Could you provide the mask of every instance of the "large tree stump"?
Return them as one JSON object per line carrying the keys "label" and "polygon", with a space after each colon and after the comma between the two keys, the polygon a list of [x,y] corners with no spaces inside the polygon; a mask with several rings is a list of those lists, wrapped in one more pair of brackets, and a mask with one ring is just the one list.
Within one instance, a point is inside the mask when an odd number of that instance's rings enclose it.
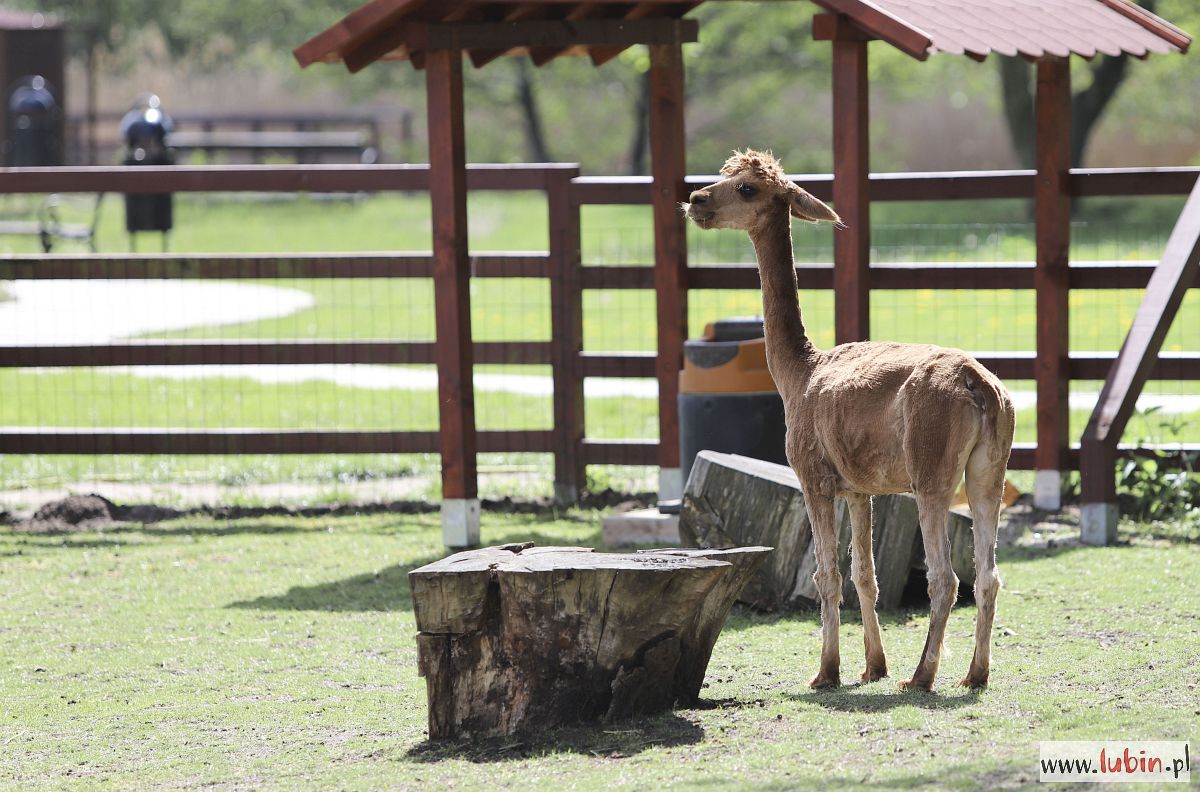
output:
{"label": "large tree stump", "polygon": [[[749,581],[739,599],[752,606],[766,610],[814,606],[820,600],[812,578],[815,569],[811,525],[795,473],[785,466],[734,455],[705,451],[699,453],[686,486],[680,518],[680,534],[683,544],[700,547],[723,547],[757,543],[777,548],[771,558]],[[878,608],[887,609],[898,607],[913,568],[923,568],[924,556],[915,497],[906,495],[877,496],[873,500],[873,552],[879,586]],[[973,542],[970,517],[950,511],[948,522],[954,568],[962,583],[970,586],[974,581]],[[850,523],[844,501],[838,500],[836,511],[839,539],[839,560],[843,578],[843,600],[846,607],[858,607],[857,593],[850,578]]]}
{"label": "large tree stump", "polygon": [[416,613],[419,669],[427,684],[430,738],[498,736],[582,720],[613,719],[663,710],[697,698],[712,648],[740,587],[770,552],[770,547],[751,547],[725,551],[673,550],[624,555],[596,553],[587,548],[540,547],[524,544],[462,552],[408,573]]}

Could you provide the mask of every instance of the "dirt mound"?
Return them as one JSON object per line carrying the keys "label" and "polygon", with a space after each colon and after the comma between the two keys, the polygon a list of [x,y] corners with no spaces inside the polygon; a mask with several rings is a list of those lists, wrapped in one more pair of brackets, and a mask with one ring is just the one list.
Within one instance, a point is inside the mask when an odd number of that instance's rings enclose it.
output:
{"label": "dirt mound", "polygon": [[106,498],[95,494],[73,495],[63,499],[47,503],[40,507],[22,527],[26,530],[46,533],[84,531],[93,529],[113,522],[118,507]]}

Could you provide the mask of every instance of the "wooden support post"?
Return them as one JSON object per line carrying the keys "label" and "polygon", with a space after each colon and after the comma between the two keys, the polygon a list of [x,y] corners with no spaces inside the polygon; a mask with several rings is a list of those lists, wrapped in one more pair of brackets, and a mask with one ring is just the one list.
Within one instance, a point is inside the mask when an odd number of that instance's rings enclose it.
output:
{"label": "wooden support post", "polygon": [[1068,467],[1069,431],[1069,256],[1071,200],[1069,192],[1071,97],[1069,61],[1065,58],[1047,57],[1037,62],[1035,219],[1036,223],[1036,264],[1034,278],[1037,323],[1035,372],[1037,399],[1037,440],[1034,502],[1037,507],[1056,510],[1061,507],[1061,479]]}
{"label": "wooden support post", "polygon": [[442,466],[442,516],[444,541],[448,547],[465,547],[479,544],[479,501],[477,495],[475,412],[473,394],[473,359],[467,223],[462,51],[450,49],[428,52],[426,62],[435,298],[436,354],[438,372],[439,438]]}
{"label": "wooden support post", "polygon": [[580,243],[580,206],[571,188],[571,180],[580,174],[578,169],[554,171],[546,187],[549,214],[550,298],[554,361],[553,366],[555,454],[555,501],[563,505],[575,503],[585,483],[585,470],[582,457],[582,444],[584,436],[584,399],[581,357],[583,349],[582,275]]}
{"label": "wooden support post", "polygon": [[870,263],[869,106],[867,64],[867,42],[862,35],[855,36],[851,25],[843,25],[846,35],[833,39],[833,123],[834,159],[833,203],[846,228],[834,232],[835,343],[839,344],[870,339]]}
{"label": "wooden support post", "polygon": [[1114,469],[1118,444],[1144,385],[1157,361],[1164,340],[1187,292],[1200,276],[1200,185],[1193,190],[1167,243],[1161,261],[1155,269],[1123,345],[1109,372],[1098,401],[1082,437],[1080,458],[1082,485],[1081,538],[1084,543],[1097,545],[1110,544],[1115,541],[1118,516]]}
{"label": "wooden support post", "polygon": [[687,251],[684,219],[678,207],[686,197],[686,145],[684,119],[684,76],[681,44],[650,45],[650,102],[649,123],[653,184],[653,217],[655,236],[655,282],[657,314],[657,347],[656,370],[659,392],[659,432],[660,499],[681,498],[683,485],[680,468],[678,405],[678,375],[681,368],[683,343],[687,335]]}

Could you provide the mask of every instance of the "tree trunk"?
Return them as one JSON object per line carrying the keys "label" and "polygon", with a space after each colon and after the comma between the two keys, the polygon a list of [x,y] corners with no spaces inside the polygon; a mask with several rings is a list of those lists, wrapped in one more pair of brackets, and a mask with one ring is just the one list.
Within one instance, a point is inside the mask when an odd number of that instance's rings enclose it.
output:
{"label": "tree trunk", "polygon": [[430,738],[501,736],[583,720],[619,718],[669,709],[676,701],[692,702],[697,698],[712,647],[741,585],[765,558],[770,548],[743,548],[731,551],[666,550],[627,555],[593,553],[589,548],[537,547],[525,544],[462,552],[409,573],[418,629],[418,664],[427,684]]}
{"label": "tree trunk", "polygon": [[[1128,74],[1129,56],[1123,54],[1117,57],[1101,56],[1088,65],[1092,78],[1088,87],[1072,96],[1071,167],[1082,167],[1087,146],[1091,133]],[[1035,167],[1035,136],[1034,89],[1031,64],[1018,57],[999,57],[999,62],[1004,112],[1013,146],[1021,167],[1031,169]],[[1157,0],[1141,0],[1140,5],[1152,14],[1156,12]]]}
{"label": "tree trunk", "polygon": [[628,157],[628,174],[633,175],[641,175],[647,173],[648,133],[650,93],[650,76],[648,71],[641,75],[638,84],[638,91],[634,105],[634,122]]}
{"label": "tree trunk", "polygon": [[[697,457],[685,492],[680,517],[680,534],[683,544],[704,547],[736,546],[749,543],[775,546],[773,557],[745,584],[740,600],[751,606],[766,610],[815,606],[820,599],[812,578],[816,563],[811,542],[811,525],[795,473],[785,466],[734,455],[703,451]],[[905,494],[873,497],[873,554],[879,588],[878,609],[898,608],[913,568],[923,568],[923,549],[915,497]],[[974,584],[972,519],[957,512],[949,512],[948,523],[954,569],[964,585]],[[836,511],[840,568],[844,579],[843,602],[847,608],[858,606],[857,594],[850,576],[851,527],[844,501],[838,500]]]}
{"label": "tree trunk", "polygon": [[539,103],[532,77],[532,69],[526,57],[512,59],[517,72],[517,85],[518,101],[521,111],[525,134],[527,155],[531,162],[545,163],[554,161],[546,142]]}
{"label": "tree trunk", "polygon": [[1035,116],[1032,77],[1032,69],[1029,63],[1018,57],[998,57],[1002,89],[1003,107],[1011,142],[1021,168],[1030,169],[1035,168]]}

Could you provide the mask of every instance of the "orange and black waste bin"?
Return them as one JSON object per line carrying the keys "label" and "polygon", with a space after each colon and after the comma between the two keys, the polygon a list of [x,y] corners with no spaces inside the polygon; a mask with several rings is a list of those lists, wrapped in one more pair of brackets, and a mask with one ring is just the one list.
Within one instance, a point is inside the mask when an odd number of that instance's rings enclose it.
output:
{"label": "orange and black waste bin", "polygon": [[680,374],[678,403],[679,413],[682,475],[686,481],[698,451],[707,450],[737,454],[786,465],[785,444],[786,429],[782,399],[767,368],[762,318],[751,317],[720,320],[707,325],[703,338],[684,342],[684,368]]}

